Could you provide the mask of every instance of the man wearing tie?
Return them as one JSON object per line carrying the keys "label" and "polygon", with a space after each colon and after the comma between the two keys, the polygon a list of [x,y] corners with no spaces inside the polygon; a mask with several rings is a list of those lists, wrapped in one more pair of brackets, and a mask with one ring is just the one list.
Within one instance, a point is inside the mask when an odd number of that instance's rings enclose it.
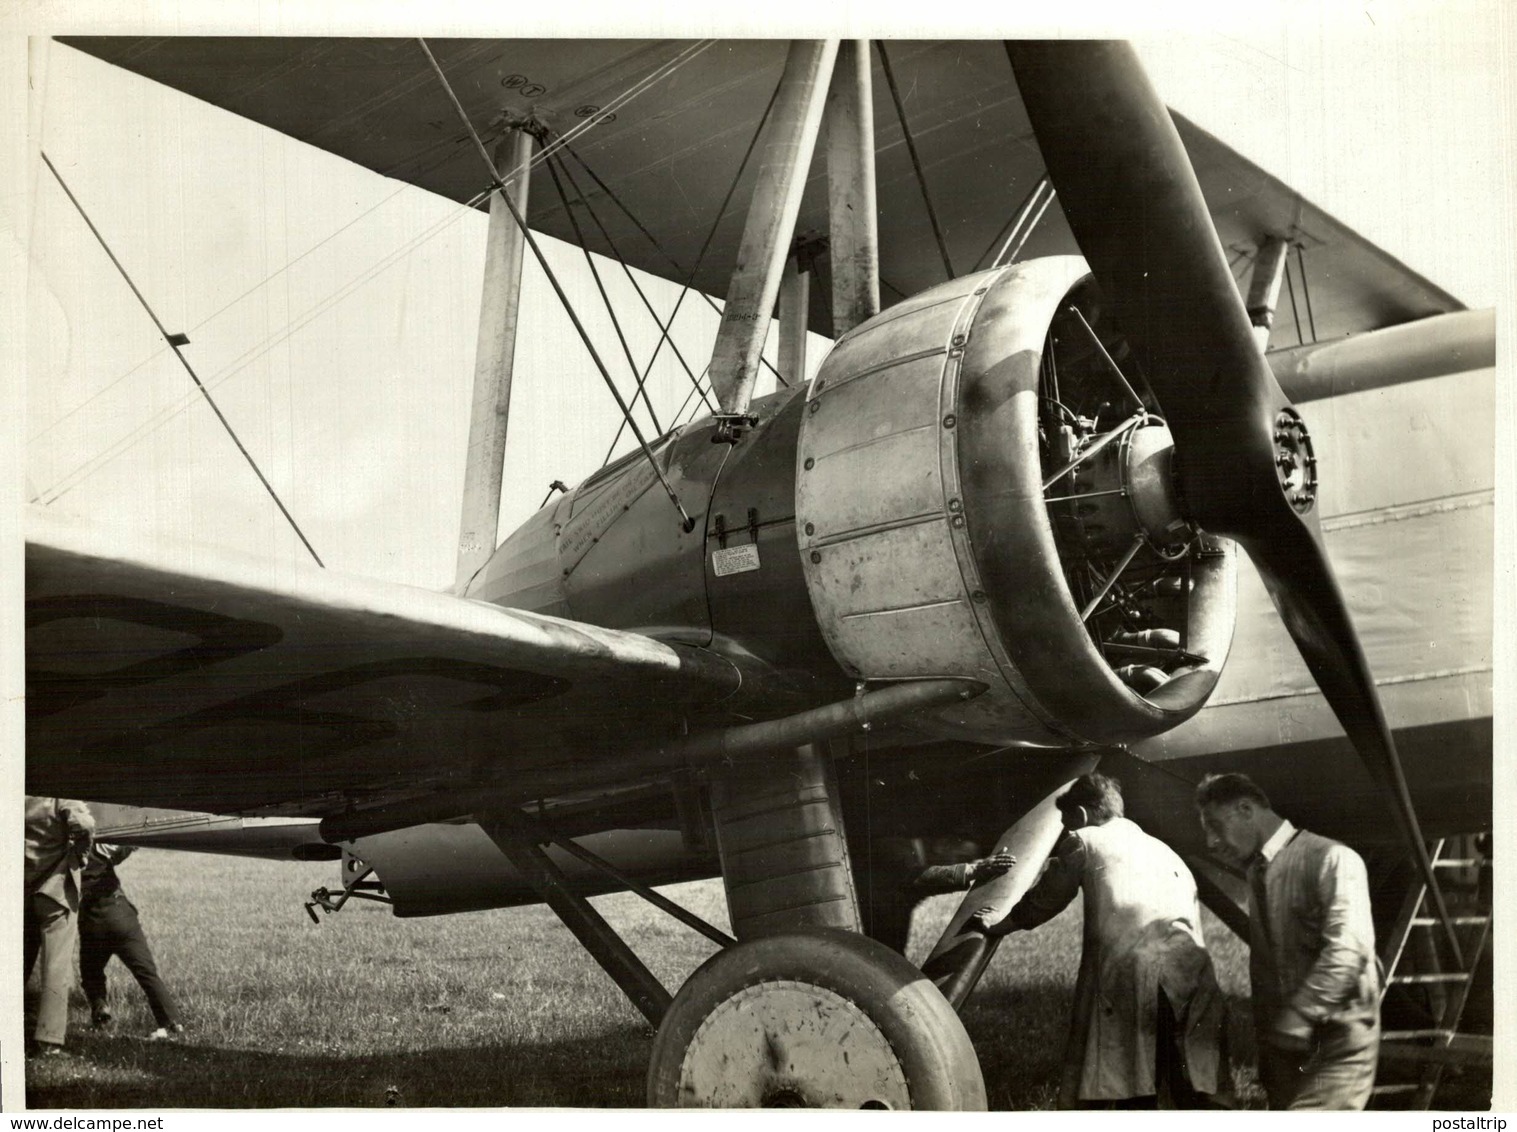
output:
{"label": "man wearing tie", "polygon": [[1251,990],[1261,1078],[1271,1109],[1334,1110],[1363,1109],[1373,1087],[1378,1053],[1381,979],[1375,947],[1367,874],[1363,859],[1348,846],[1297,828],[1274,812],[1265,793],[1247,776],[1232,773],[1206,776],[1197,787],[1196,801],[1210,852],[1246,869],[1250,886]]}

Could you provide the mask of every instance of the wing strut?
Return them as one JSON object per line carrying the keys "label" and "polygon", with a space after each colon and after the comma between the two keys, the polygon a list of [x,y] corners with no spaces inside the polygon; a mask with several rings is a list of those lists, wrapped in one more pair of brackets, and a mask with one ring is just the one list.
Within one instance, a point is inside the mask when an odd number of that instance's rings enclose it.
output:
{"label": "wing strut", "polygon": [[1246,310],[1261,351],[1267,349],[1278,303],[1281,284],[1285,277],[1288,248],[1286,240],[1272,236],[1261,241],[1255,257],[1246,303]]}
{"label": "wing strut", "polygon": [[534,135],[519,125],[509,129],[497,147],[494,166],[507,176],[502,192],[491,197],[479,324],[455,588],[460,594],[497,546],[501,489],[521,291],[524,242],[504,203],[505,195],[514,196],[519,212],[527,213]]}
{"label": "wing strut", "polygon": [[778,315],[780,338],[778,356],[780,376],[786,387],[806,381],[806,354],[813,245],[798,245],[787,259],[778,298]]}
{"label": "wing strut", "polygon": [[480,823],[482,829],[600,965],[607,972],[653,1027],[660,1025],[673,997],[584,896],[574,891],[558,867],[542,850],[537,832],[518,813],[508,810]]}
{"label": "wing strut", "polygon": [[878,217],[871,67],[867,40],[841,42],[826,103],[827,157],[833,328],[835,339],[880,312]]}
{"label": "wing strut", "polygon": [[733,440],[745,420],[771,316],[774,308],[820,126],[838,45],[836,40],[795,42],[790,47],[771,121],[767,128],[757,178],[712,358],[710,375],[721,406],[719,439]]}
{"label": "wing strut", "polygon": [[418,39],[419,43],[449,100],[489,172],[493,191],[504,204],[575,327],[604,381],[632,430],[666,494],[680,515],[683,528],[687,532],[694,529],[695,521],[686,511],[632,416],[630,408],[622,396],[552,269],[498,176],[495,166],[451,86],[424,39]]}

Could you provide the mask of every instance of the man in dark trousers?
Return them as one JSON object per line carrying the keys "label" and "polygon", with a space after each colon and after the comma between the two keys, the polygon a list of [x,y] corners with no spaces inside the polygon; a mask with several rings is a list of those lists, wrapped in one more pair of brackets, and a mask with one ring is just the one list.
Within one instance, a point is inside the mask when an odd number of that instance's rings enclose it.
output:
{"label": "man in dark trousers", "polygon": [[112,956],[117,955],[143,988],[157,1025],[150,1037],[159,1040],[184,1031],[171,996],[159,974],[135,907],[125,894],[114,867],[134,851],[132,846],[95,844],[87,856],[83,876],[83,897],[80,915],[80,969],[82,986],[91,1007],[92,1021],[98,1027],[109,1025],[113,1017],[108,1007],[106,968]]}
{"label": "man in dark trousers", "polygon": [[68,1018],[68,1001],[73,979],[73,951],[80,900],[80,867],[93,839],[95,820],[83,802],[72,799],[26,796],[24,824],[24,980],[41,955],[41,988],[29,1054],[54,1057],[63,1054]]}
{"label": "man in dark trousers", "polygon": [[1245,775],[1232,773],[1206,776],[1197,787],[1196,801],[1210,851],[1247,869],[1250,886],[1250,976],[1260,1075],[1271,1109],[1326,1110],[1364,1109],[1374,1082],[1380,1036],[1379,1009],[1381,978],[1375,948],[1367,870],[1361,857],[1346,845],[1297,828],[1273,811],[1265,793]]}

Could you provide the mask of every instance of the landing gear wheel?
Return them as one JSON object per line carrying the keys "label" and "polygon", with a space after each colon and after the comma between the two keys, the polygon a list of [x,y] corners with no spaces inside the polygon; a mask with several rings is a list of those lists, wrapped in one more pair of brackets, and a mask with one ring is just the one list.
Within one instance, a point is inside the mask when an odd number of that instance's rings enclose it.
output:
{"label": "landing gear wheel", "polygon": [[867,1109],[985,1110],[986,1098],[978,1060],[957,1014],[921,971],[886,946],[854,932],[817,928],[763,938],[724,949],[699,968],[679,991],[659,1029],[650,1061],[647,1096],[650,1107],[811,1107]]}

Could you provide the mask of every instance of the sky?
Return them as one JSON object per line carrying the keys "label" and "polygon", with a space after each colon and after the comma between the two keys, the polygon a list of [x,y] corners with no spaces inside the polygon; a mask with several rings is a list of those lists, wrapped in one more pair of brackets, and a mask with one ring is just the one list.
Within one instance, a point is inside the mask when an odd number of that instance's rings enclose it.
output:
{"label": "sky", "polygon": [[[0,481],[98,525],[116,524],[241,552],[301,561],[306,553],[204,407],[186,392],[187,380],[37,157],[38,139],[169,327],[190,334],[189,355],[330,568],[440,589],[452,581],[485,217],[392,182],[56,45],[33,47],[29,85],[26,34],[71,32],[176,33],[531,34],[541,13],[481,20],[478,6],[428,3],[425,29],[399,4],[368,3],[362,23],[333,20],[334,6],[270,1],[218,7],[164,2],[132,5],[11,3],[0,25],[0,123],[6,128],[0,206],[4,258],[0,312],[8,412]],[[841,6],[831,33],[925,35],[1130,34],[1165,101],[1471,306],[1497,306],[1504,337],[1513,291],[1513,82],[1517,21],[1496,1],[1369,3],[1254,3],[1223,15],[1218,6],[1159,5],[1138,24],[1118,6],[1048,6],[1042,24],[993,29],[971,5],[920,26],[922,6]],[[554,478],[572,483],[600,464],[619,416],[536,270],[528,264],[527,333],[520,337],[502,531],[531,514]],[[580,10],[579,34],[815,34],[802,4],[779,3],[716,19],[703,9],[664,5],[602,19],[595,8]],[[1498,380],[1498,493],[1511,500],[1511,382]],[[1512,525],[1510,503],[1498,508],[1498,598],[1510,623]],[[570,248],[549,250],[582,310],[594,307],[594,289]],[[654,400],[667,411],[682,400],[686,379],[671,366],[654,378]],[[709,342],[717,320],[686,305],[680,343]],[[20,633],[6,633],[1,667],[9,696],[19,693]],[[20,576],[15,526],[0,548],[11,584]],[[1510,633],[1498,642],[1498,685],[1511,670]],[[641,320],[633,352],[645,358],[653,341]],[[10,712],[5,735],[19,746],[20,711]],[[600,326],[602,355],[614,362],[615,344]]]}
{"label": "sky", "polygon": [[[55,43],[42,45],[47,77],[34,114],[43,149],[166,327],[189,334],[188,359],[328,568],[437,588],[452,583],[487,220],[484,214],[379,175]],[[121,518],[180,541],[300,558],[307,554],[49,170],[42,164],[33,179],[28,338],[27,476],[41,503],[89,520]],[[573,484],[600,465],[618,432],[621,416],[536,262],[527,257],[503,492],[503,533],[538,509],[553,479]],[[578,250],[544,238],[544,251],[626,396],[633,387],[627,364]],[[601,260],[600,271],[640,365],[657,344],[657,330],[616,264]],[[666,346],[648,387],[665,426],[687,401],[691,382]],[[688,300],[675,326],[675,339],[689,359],[707,357],[718,318],[705,303]],[[662,314],[671,310],[679,289],[643,275],[639,281]],[[649,438],[659,432],[640,403],[635,416]],[[628,430],[615,451],[636,445]]]}

